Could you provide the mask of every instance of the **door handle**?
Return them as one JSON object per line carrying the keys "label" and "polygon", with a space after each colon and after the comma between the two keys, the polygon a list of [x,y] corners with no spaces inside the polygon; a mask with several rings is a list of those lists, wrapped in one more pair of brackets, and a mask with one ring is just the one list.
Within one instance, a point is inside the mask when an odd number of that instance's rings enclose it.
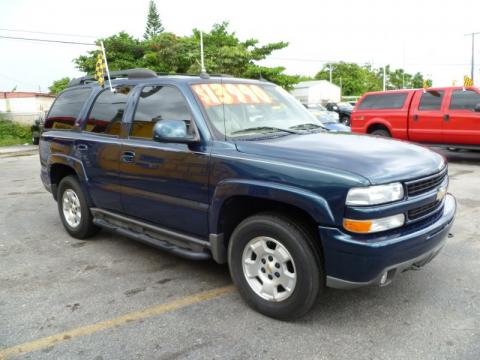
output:
{"label": "door handle", "polygon": [[449,121],[449,114],[445,114],[443,117],[444,121]]}
{"label": "door handle", "polygon": [[77,150],[82,151],[87,151],[88,149],[88,145],[84,144],[80,144],[76,146]]}
{"label": "door handle", "polygon": [[414,122],[415,121],[418,121],[419,117],[418,113],[417,115],[416,113],[413,117]]}
{"label": "door handle", "polygon": [[130,162],[134,162],[135,156],[135,152],[131,151],[124,151],[121,156],[121,160],[128,163]]}

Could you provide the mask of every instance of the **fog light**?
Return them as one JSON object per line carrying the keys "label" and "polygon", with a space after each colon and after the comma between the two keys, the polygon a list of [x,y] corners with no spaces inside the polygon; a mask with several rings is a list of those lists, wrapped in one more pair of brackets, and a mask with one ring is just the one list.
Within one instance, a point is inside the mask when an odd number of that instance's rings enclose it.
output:
{"label": "fog light", "polygon": [[386,283],[388,276],[388,272],[384,272],[381,277],[380,280],[380,285],[384,285]]}

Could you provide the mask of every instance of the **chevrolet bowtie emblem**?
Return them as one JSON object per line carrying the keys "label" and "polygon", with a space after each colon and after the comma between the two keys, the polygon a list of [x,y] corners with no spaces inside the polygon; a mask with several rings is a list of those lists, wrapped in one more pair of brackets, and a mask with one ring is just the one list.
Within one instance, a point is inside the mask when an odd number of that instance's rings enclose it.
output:
{"label": "chevrolet bowtie emblem", "polygon": [[444,187],[440,187],[437,192],[437,193],[436,197],[437,201],[441,201],[445,196],[447,192],[447,189]]}

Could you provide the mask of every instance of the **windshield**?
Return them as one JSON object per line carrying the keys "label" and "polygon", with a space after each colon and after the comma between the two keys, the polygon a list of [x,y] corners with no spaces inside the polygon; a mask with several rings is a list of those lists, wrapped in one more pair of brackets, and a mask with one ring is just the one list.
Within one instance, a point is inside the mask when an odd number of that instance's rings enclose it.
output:
{"label": "windshield", "polygon": [[279,133],[288,134],[311,130],[322,129],[322,124],[303,106],[293,97],[280,87],[269,84],[262,85],[243,83],[209,83],[191,85],[200,102],[208,116],[209,120],[218,132],[227,137],[254,136],[261,134]]}

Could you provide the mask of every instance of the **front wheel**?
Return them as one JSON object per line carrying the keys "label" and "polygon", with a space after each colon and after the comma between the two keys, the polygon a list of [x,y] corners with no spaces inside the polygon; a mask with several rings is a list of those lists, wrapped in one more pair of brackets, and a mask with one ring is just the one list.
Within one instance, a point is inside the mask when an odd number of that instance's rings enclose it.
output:
{"label": "front wheel", "polygon": [[281,319],[292,319],[300,317],[310,310],[314,304],[324,284],[324,277],[319,257],[314,247],[313,240],[309,234],[289,218],[270,213],[264,213],[247,218],[238,225],[230,238],[228,253],[230,271],[232,278],[244,300],[254,309],[270,317]]}

